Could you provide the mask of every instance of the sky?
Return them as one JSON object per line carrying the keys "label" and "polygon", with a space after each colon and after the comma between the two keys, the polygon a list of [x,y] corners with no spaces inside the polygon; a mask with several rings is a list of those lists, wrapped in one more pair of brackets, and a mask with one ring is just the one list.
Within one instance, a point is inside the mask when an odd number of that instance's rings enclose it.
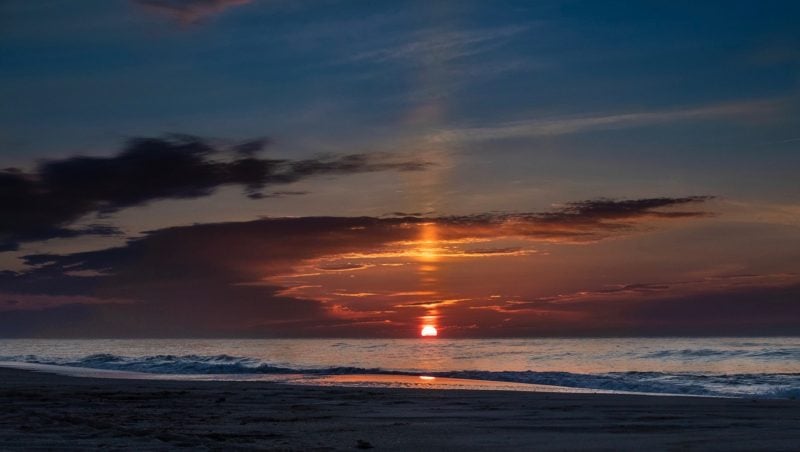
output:
{"label": "sky", "polygon": [[7,0],[0,3],[0,337],[416,337],[427,324],[450,338],[575,336],[782,335],[800,332],[800,17],[795,1],[436,1],[128,0]]}

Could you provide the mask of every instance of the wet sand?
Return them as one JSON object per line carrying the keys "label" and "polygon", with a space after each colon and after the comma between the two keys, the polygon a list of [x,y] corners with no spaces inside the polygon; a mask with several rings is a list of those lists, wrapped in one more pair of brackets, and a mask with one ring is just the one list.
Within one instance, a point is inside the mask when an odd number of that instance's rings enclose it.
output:
{"label": "wet sand", "polygon": [[610,394],[580,394],[484,391],[315,387],[250,381],[242,382],[169,381],[80,378],[12,369],[0,369],[0,450],[84,450],[90,448],[160,450],[179,448],[226,450],[620,450],[797,450],[800,443],[800,401],[662,397]]}

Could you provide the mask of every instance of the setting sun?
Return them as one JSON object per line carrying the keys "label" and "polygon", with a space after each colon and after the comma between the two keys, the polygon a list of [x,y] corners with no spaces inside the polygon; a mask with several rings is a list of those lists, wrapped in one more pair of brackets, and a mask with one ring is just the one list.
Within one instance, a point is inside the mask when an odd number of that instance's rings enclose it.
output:
{"label": "setting sun", "polygon": [[435,337],[439,334],[438,333],[437,329],[433,326],[429,325],[427,325],[422,328],[421,332],[421,336],[426,337]]}

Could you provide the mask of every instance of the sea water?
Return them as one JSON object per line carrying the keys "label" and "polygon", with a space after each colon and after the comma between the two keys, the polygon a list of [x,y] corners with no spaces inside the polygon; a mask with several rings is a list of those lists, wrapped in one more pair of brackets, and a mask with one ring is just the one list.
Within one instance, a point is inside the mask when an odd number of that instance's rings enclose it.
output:
{"label": "sea water", "polygon": [[[232,378],[251,379],[255,376],[306,375],[321,377],[371,374],[376,375],[418,376],[544,385],[571,388],[580,391],[589,389],[670,394],[769,398],[800,398],[800,337],[770,337],[766,338],[592,338],[570,339],[285,339],[213,339],[60,340],[28,339],[0,340],[0,361],[144,373],[153,379],[166,374],[173,378],[199,379]],[[393,379],[385,379],[385,386],[392,386]]]}

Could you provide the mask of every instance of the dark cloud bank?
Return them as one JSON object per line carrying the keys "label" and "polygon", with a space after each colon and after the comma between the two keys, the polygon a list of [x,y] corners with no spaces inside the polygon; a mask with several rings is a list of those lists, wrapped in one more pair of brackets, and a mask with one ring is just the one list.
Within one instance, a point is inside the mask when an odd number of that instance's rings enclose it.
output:
{"label": "dark cloud bank", "polygon": [[[175,336],[288,336],[365,335],[404,336],[410,332],[376,323],[353,326],[352,321],[333,316],[322,302],[279,295],[281,288],[261,282],[263,278],[280,274],[310,259],[346,253],[379,251],[402,241],[416,240],[421,223],[437,223],[442,240],[510,236],[539,240],[575,243],[628,234],[652,219],[706,216],[706,212],[680,207],[704,202],[705,198],[660,198],[622,201],[604,200],[574,203],[553,212],[439,217],[354,218],[336,217],[280,218],[168,228],[151,232],[120,247],[65,255],[26,255],[29,271],[0,273],[0,298],[14,301],[0,315],[0,336],[111,336],[118,337]],[[490,327],[508,312],[474,312],[488,323],[484,331],[470,331],[468,335],[661,334],[736,334],[778,332],[799,326],[796,300],[800,287],[781,288],[739,288],[735,293],[692,294],[673,300],[661,296],[655,303],[571,303],[548,308],[567,315],[545,322],[520,315],[518,326],[506,325],[501,331]],[[38,297],[76,297],[92,297],[93,303],[69,303],[39,309],[30,303]],[[579,314],[580,322],[569,322],[570,313]],[[452,318],[469,314],[466,309]],[[586,316],[596,318],[587,323]]]}
{"label": "dark cloud bank", "polygon": [[120,233],[115,228],[100,224],[77,228],[69,226],[83,217],[93,214],[107,214],[125,208],[165,199],[195,198],[210,195],[219,187],[227,185],[241,185],[250,198],[275,197],[275,193],[261,193],[266,186],[288,184],[315,176],[383,171],[412,171],[424,169],[428,164],[421,161],[392,161],[381,155],[354,154],[300,160],[272,159],[257,156],[267,141],[256,140],[225,147],[197,137],[176,135],[163,138],[138,138],[130,140],[120,154],[109,157],[78,157],[42,162],[33,173],[11,168],[0,172],[0,251],[16,250],[22,242],[96,234],[106,235]]}

